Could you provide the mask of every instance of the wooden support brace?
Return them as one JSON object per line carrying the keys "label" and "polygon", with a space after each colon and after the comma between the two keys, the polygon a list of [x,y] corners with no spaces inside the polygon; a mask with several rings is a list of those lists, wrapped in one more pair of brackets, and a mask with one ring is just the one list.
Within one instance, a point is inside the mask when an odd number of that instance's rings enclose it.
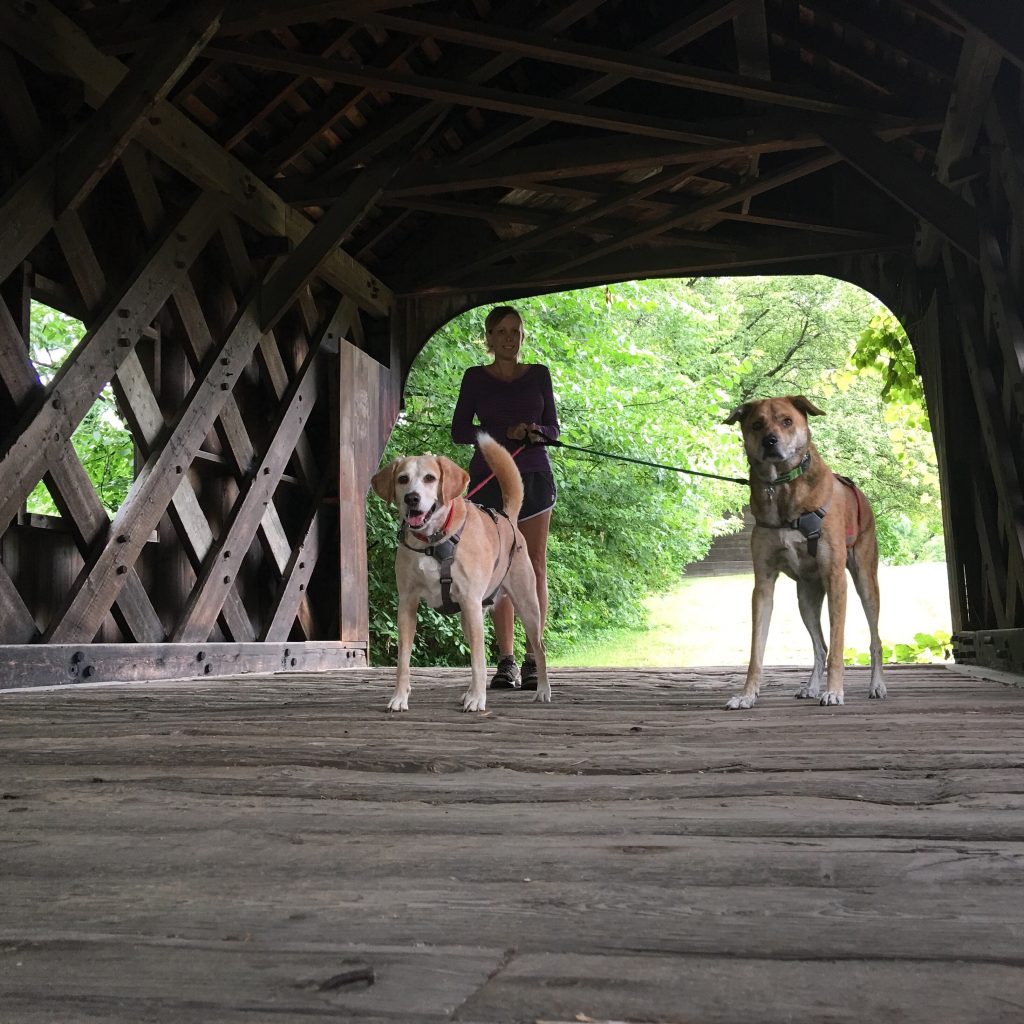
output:
{"label": "wooden support brace", "polygon": [[323,341],[329,336],[336,337],[341,327],[341,306],[340,302],[334,314],[314,339],[310,351],[282,401],[282,411],[263,457],[244,487],[229,517],[229,522],[211,551],[172,637],[175,642],[201,641],[209,637],[212,625],[228,591],[240,568],[261,520],[318,396],[319,375],[317,371]]}
{"label": "wooden support brace", "polygon": [[[64,518],[69,522],[79,550],[85,558],[93,546],[105,539],[110,520],[70,441],[66,441],[61,445],[55,445],[53,454],[47,465],[46,482]],[[24,407],[35,390],[43,390],[23,344],[19,344],[21,337],[5,303],[0,300],[0,377],[16,405]],[[140,642],[158,642],[164,639],[163,627],[137,574],[132,567],[118,601],[119,621],[131,639]]]}
{"label": "wooden support brace", "polygon": [[225,0],[195,0],[183,10],[176,10],[172,24],[166,25],[156,39],[140,53],[133,66],[97,109],[72,143],[66,147],[57,173],[56,188],[56,208],[58,215],[65,210],[77,207],[116,160],[144,119],[167,94],[218,29]]}
{"label": "wooden support brace", "polygon": [[329,477],[325,476],[318,491],[310,502],[307,517],[300,530],[301,540],[292,553],[282,576],[282,586],[261,639],[265,641],[274,641],[287,639],[300,606],[305,597],[305,591],[319,557],[324,517],[320,508],[328,487]]}
{"label": "wooden support brace", "polygon": [[144,539],[156,526],[181,483],[200,445],[226,402],[233,384],[258,343],[260,332],[256,317],[257,303],[255,294],[244,304],[204,378],[198,381],[190,393],[188,402],[161,448],[148,459],[112,523],[109,542],[87,565],[46,638],[48,642],[84,642],[92,637],[124,582],[125,567],[135,563]]}
{"label": "wooden support brace", "polygon": [[[137,138],[165,162],[206,191],[223,192],[237,215],[265,234],[287,237],[296,245],[313,229],[309,219],[288,207],[275,192],[214,141],[199,126],[165,100],[153,107],[153,116],[142,123]],[[50,70],[56,68],[85,85],[87,103],[97,108],[127,73],[124,64],[98,50],[86,34],[48,0],[36,0],[29,6],[0,5],[0,32],[10,46],[27,60]],[[332,286],[354,298],[365,309],[378,316],[388,314],[392,300],[391,292],[372,274],[344,251],[336,249],[320,264],[319,273]],[[22,245],[22,255],[32,247]]]}
{"label": "wooden support brace", "polygon": [[398,169],[398,164],[391,162],[385,166],[366,169],[341,199],[332,206],[292,253],[272,273],[261,293],[260,302],[260,319],[264,332],[271,330],[283,314],[291,305],[332,250],[339,246],[371,209],[380,196],[384,187]]}
{"label": "wooden support brace", "polygon": [[27,411],[3,441],[3,454],[0,458],[0,478],[6,483],[0,497],[0,523],[7,523],[41,477],[45,466],[67,441],[100,392],[132,350],[143,330],[151,323],[217,226],[221,204],[219,196],[202,195],[167,233],[121,295],[99,316],[97,326],[82,340],[34,406]]}
{"label": "wooden support brace", "polygon": [[978,229],[975,211],[968,203],[936,180],[916,163],[893,146],[883,142],[870,131],[854,123],[842,125],[832,121],[814,121],[824,142],[857,170],[918,218],[931,226],[959,250],[977,262],[978,257]]}

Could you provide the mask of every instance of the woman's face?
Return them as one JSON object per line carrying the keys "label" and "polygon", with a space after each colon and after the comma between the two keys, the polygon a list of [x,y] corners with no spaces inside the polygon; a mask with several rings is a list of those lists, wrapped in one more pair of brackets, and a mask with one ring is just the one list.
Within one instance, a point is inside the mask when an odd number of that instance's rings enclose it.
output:
{"label": "woman's face", "polygon": [[518,316],[509,314],[496,323],[487,333],[488,346],[492,353],[498,358],[517,360],[523,339],[523,330],[522,323]]}

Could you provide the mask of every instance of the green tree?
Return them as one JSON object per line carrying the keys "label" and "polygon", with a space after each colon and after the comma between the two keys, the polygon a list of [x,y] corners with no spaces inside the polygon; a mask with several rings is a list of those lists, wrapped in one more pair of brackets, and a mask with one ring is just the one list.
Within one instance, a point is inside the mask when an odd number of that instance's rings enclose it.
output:
{"label": "green tree", "polygon": [[[122,504],[134,477],[134,448],[130,433],[117,408],[113,393],[108,384],[71,436],[72,444],[107,510],[114,513]],[[30,357],[43,383],[49,383],[86,332],[81,322],[47,306],[33,302],[31,310]],[[59,511],[44,483],[40,482],[28,497],[26,504],[28,511],[41,514],[57,515]]]}
{"label": "green tree", "polygon": [[[550,366],[565,442],[594,450],[730,476],[745,476],[746,467],[738,434],[721,422],[736,404],[760,394],[807,393],[829,412],[813,425],[820,448],[839,471],[855,478],[882,513],[882,556],[903,562],[932,553],[941,534],[934,463],[926,422],[906,416],[881,396],[878,368],[852,362],[861,333],[874,317],[888,315],[870,295],[842,282],[816,276],[634,282],[515,302],[526,320],[524,359]],[[608,628],[641,625],[646,595],[675,585],[685,565],[702,557],[714,536],[738,527],[747,495],[743,487],[556,449],[551,452],[560,498],[552,523],[549,559],[550,614],[546,639],[554,653]],[[464,368],[487,359],[482,343],[484,308],[457,317],[434,336],[411,370],[404,411],[384,457],[431,450],[466,464],[469,451],[450,444],[449,422]],[[371,627],[375,658],[389,661],[394,656],[394,517],[374,498],[371,502]],[[422,664],[464,663],[466,655],[458,623],[421,608],[422,623],[413,659]]]}

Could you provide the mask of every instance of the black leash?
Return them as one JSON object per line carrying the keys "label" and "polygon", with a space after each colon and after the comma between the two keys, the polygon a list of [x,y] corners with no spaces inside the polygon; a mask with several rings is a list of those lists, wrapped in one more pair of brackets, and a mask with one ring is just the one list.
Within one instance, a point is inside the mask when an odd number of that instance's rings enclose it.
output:
{"label": "black leash", "polygon": [[674,472],[740,484],[744,486],[749,486],[750,482],[748,478],[736,478],[684,468],[667,465],[627,456],[598,451],[593,449],[570,444],[559,440],[552,440],[545,438],[541,440],[529,439],[529,444],[563,448],[585,453],[598,457],[616,460]]}
{"label": "black leash", "polygon": [[[601,458],[605,458],[690,475],[750,486],[750,478],[737,478],[663,464],[628,456],[613,454],[571,444],[558,440],[552,440],[542,437],[536,440],[527,436],[523,441],[524,446],[544,446],[568,449]],[[411,425],[418,425],[438,430],[447,429],[444,425],[422,421],[409,421]]]}

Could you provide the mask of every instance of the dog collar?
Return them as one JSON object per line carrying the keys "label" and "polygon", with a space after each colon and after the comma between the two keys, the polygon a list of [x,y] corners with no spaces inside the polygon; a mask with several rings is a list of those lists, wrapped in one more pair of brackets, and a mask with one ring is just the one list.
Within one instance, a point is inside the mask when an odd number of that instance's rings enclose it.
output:
{"label": "dog collar", "polygon": [[798,465],[786,473],[779,476],[771,483],[775,485],[786,483],[793,481],[803,474],[809,469],[811,461],[811,454],[809,450]]}

